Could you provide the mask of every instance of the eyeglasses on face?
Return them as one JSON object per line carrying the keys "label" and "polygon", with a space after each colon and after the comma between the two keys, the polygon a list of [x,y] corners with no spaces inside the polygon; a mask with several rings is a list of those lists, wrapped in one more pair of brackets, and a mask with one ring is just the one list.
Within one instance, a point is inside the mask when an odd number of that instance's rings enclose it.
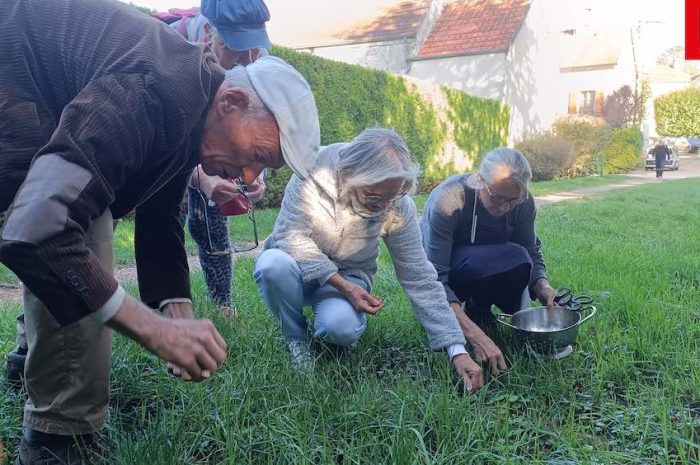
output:
{"label": "eyeglasses on face", "polygon": [[499,194],[493,194],[488,184],[484,181],[483,183],[485,187],[490,199],[492,203],[498,206],[508,205],[511,209],[521,204],[526,200],[527,196],[521,196],[514,198],[508,198]]}
{"label": "eyeglasses on face", "polygon": [[385,197],[380,195],[372,194],[367,193],[361,189],[356,189],[357,196],[360,201],[365,204],[374,206],[379,205],[384,202],[391,204],[396,202],[405,196],[407,192],[401,192],[391,197]]}
{"label": "eyeglasses on face", "polygon": [[199,194],[205,207],[203,208],[208,244],[208,250],[205,250],[205,253],[210,256],[223,256],[230,255],[234,253],[246,252],[254,249],[259,246],[259,241],[253,203],[248,196],[245,188],[245,184],[241,183],[238,190],[239,194],[243,195],[248,206],[249,210],[247,216],[252,226],[253,241],[245,243],[237,243],[231,240],[231,247],[221,250],[215,250],[212,242],[209,222],[206,205],[208,201],[200,191]]}

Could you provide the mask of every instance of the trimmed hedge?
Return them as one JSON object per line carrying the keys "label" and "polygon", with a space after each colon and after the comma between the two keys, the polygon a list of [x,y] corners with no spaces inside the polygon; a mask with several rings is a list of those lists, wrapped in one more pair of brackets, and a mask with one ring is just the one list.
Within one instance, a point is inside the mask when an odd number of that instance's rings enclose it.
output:
{"label": "trimmed hedge", "polygon": [[656,125],[656,130],[659,135],[667,137],[684,137],[696,135],[700,135],[700,89],[696,88],[690,88],[682,90],[676,91],[657,97],[654,101],[654,106]]}
{"label": "trimmed hedge", "polygon": [[[454,144],[465,153],[456,153],[459,158],[470,158],[473,162],[490,149],[506,144],[509,111],[496,101],[468,96],[452,90],[443,89],[440,97],[447,100],[447,110],[437,111],[430,96],[424,96],[416,85],[401,77],[384,72],[338,62],[280,47],[273,47],[271,53],[290,63],[307,79],[314,93],[319,115],[322,145],[351,140],[364,129],[371,126],[392,127],[404,137],[415,161],[420,164],[422,170],[421,187],[431,186],[457,171],[453,162],[445,161],[445,147],[449,138],[455,138]],[[278,206],[291,173],[288,168],[269,172],[265,197],[260,206]]]}

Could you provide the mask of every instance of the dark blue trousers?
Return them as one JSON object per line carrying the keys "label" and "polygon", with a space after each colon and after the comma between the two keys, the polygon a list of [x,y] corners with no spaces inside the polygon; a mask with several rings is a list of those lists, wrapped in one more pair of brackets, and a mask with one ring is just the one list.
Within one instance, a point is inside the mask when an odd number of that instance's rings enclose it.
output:
{"label": "dark blue trousers", "polygon": [[503,243],[501,244],[458,246],[453,249],[449,279],[449,284],[461,301],[469,304],[470,298],[478,307],[490,309],[491,305],[495,305],[505,313],[513,313],[520,309],[521,296],[529,282],[532,265],[532,261],[526,249],[516,243]]}

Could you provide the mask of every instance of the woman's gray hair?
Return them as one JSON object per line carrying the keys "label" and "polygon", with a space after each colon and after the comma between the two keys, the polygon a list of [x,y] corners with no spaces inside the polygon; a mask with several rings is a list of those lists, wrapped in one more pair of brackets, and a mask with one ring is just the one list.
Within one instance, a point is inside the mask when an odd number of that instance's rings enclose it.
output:
{"label": "woman's gray hair", "polygon": [[415,192],[420,169],[411,159],[409,150],[403,138],[392,129],[374,127],[366,129],[340,150],[337,168],[339,183],[339,198],[345,198],[355,187],[374,185],[389,179],[404,179],[402,193],[411,194]]}
{"label": "woman's gray hair", "polygon": [[482,187],[481,179],[489,185],[496,180],[507,179],[513,179],[526,193],[532,177],[532,172],[529,164],[526,158],[520,151],[505,147],[501,147],[490,151],[483,159],[477,172],[470,175],[467,181],[467,185],[472,188],[478,188]]}

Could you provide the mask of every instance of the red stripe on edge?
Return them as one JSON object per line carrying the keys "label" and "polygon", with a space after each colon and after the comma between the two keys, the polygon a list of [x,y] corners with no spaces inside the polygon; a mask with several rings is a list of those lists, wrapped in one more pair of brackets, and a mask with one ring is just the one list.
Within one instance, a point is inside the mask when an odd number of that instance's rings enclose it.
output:
{"label": "red stripe on edge", "polygon": [[685,0],[685,60],[700,60],[700,0]]}

